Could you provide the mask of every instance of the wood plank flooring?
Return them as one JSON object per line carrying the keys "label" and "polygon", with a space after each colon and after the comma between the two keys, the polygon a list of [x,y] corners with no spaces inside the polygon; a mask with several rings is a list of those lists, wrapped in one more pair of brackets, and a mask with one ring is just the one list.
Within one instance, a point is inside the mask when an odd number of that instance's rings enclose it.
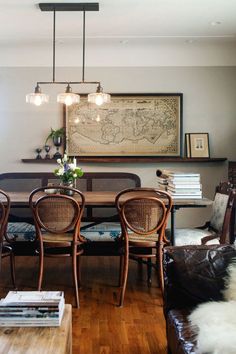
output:
{"label": "wood plank flooring", "polygon": [[[82,275],[82,287],[80,291],[80,309],[73,309],[73,354],[166,354],[165,322],[162,311],[162,301],[160,291],[155,280],[157,276],[155,270],[153,274],[153,285],[149,289],[146,284],[146,266],[141,270],[135,262],[130,261],[130,269],[124,307],[122,308],[117,307],[119,293],[117,288],[119,263],[118,257],[82,257],[81,265]],[[72,282],[70,259],[46,259],[43,290],[64,290],[66,302],[75,304]],[[18,290],[35,290],[37,282],[38,257],[16,257],[16,276]],[[0,286],[0,297],[5,296],[9,290],[12,290],[8,259],[3,259]]]}

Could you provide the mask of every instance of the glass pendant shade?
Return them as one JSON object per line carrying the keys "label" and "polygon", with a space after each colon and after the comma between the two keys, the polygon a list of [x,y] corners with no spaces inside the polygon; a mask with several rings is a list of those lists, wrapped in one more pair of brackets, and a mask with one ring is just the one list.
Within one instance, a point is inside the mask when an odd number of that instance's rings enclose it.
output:
{"label": "glass pendant shade", "polygon": [[46,94],[41,93],[41,90],[38,84],[35,88],[35,92],[34,93],[30,93],[26,95],[26,102],[32,104],[37,105],[35,106],[40,106],[41,104],[48,103],[49,101],[49,96]]}
{"label": "glass pendant shade", "polygon": [[99,106],[100,106],[105,103],[109,103],[111,102],[111,98],[110,94],[104,93],[103,94],[102,87],[99,85],[96,92],[94,93],[90,93],[88,96],[88,101],[89,103],[93,103]]}
{"label": "glass pendant shade", "polygon": [[[86,11],[99,11],[99,3],[93,2],[95,3],[79,3],[75,2],[71,3],[66,1],[65,2],[41,3],[38,4],[41,11],[49,11],[53,13],[53,17],[52,56],[52,81],[37,81],[37,85],[34,93],[30,93],[26,95],[26,102],[39,106],[45,103],[49,102],[49,96],[41,92],[40,85],[56,85],[60,84],[67,85],[65,92],[57,94],[57,102],[64,104],[67,106],[80,103],[80,95],[73,93],[70,85],[86,85],[90,84],[97,85],[97,89],[96,92],[90,93],[88,96],[88,102],[96,104],[98,107],[105,103],[109,103],[111,100],[111,96],[108,94],[103,92],[100,81],[86,81],[85,78],[85,31],[85,15]],[[56,11],[79,11],[83,13],[82,39],[82,77],[80,81],[57,81],[56,78]]]}
{"label": "glass pendant shade", "polygon": [[68,85],[65,93],[61,93],[57,95],[57,102],[65,104],[67,106],[69,106],[73,104],[81,102],[80,101],[80,96],[78,94],[74,94],[69,84]]}
{"label": "glass pendant shade", "polygon": [[57,102],[62,103],[68,106],[73,105],[71,104],[79,103],[80,101],[80,96],[76,94],[72,93],[68,94],[69,93],[62,93],[57,95]]}

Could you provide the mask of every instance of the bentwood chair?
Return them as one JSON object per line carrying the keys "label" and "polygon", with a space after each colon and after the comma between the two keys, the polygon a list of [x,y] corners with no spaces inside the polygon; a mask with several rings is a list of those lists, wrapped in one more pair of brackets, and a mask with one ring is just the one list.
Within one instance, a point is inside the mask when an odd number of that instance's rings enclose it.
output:
{"label": "bentwood chair", "polygon": [[166,192],[150,188],[135,188],[121,191],[116,198],[116,204],[120,218],[122,230],[122,237],[124,248],[124,253],[121,259],[121,290],[119,306],[123,306],[125,292],[127,282],[129,258],[138,260],[147,259],[148,269],[149,276],[153,258],[159,266],[159,278],[162,291],[163,289],[162,254],[164,244],[166,243],[165,232],[167,221],[172,205],[172,199],[168,193]]}
{"label": "bentwood chair", "polygon": [[10,257],[11,275],[13,285],[14,289],[16,287],[15,282],[15,262],[14,255],[12,251],[12,249],[9,244],[4,244],[4,238],[7,227],[9,214],[10,210],[10,199],[7,193],[6,193],[2,190],[0,190],[0,240],[1,254],[1,258],[3,258]]}
{"label": "bentwood chair", "polygon": [[84,195],[78,189],[61,186],[54,186],[53,188],[59,192],[66,191],[73,194],[72,196],[61,194],[49,194],[52,187],[43,187],[35,189],[30,195],[29,201],[31,209],[33,213],[37,236],[39,243],[39,269],[38,290],[41,290],[44,270],[44,257],[72,257],[73,278],[75,290],[76,306],[79,307],[79,298],[78,287],[80,284],[79,256],[84,252],[81,246],[83,240],[80,234],[80,224],[82,215],[84,210],[85,200]]}
{"label": "bentwood chair", "polygon": [[[232,214],[236,196],[236,190],[232,189],[232,185],[227,182],[221,182],[216,188],[215,195],[213,203],[212,211],[212,215],[209,221],[208,221],[202,226],[194,228],[175,229],[175,246],[191,245],[212,244],[221,244],[230,243],[230,226]],[[166,235],[170,236],[170,231],[168,230]]]}

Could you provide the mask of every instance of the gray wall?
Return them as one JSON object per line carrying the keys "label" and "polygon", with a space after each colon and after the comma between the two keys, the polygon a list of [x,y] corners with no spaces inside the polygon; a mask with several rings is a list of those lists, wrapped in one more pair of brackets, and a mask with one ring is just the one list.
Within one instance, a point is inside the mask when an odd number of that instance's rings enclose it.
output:
{"label": "gray wall", "polygon": [[[143,93],[182,92],[184,97],[183,112],[183,132],[208,132],[210,137],[210,147],[211,157],[226,157],[230,160],[236,160],[236,141],[235,137],[236,129],[236,67],[154,67],[144,68],[140,67],[130,68],[90,68],[86,70],[86,80],[101,80],[104,90],[111,93]],[[36,107],[25,103],[25,94],[33,91],[36,81],[44,81],[51,80],[51,68],[45,68],[7,67],[0,70],[0,149],[1,153],[0,172],[15,171],[53,171],[54,165],[45,165],[25,164],[21,162],[22,158],[35,158],[35,148],[42,147],[51,127],[56,128],[62,126],[62,107],[55,102],[58,87],[42,87],[50,94],[51,102],[47,105]],[[215,185],[221,180],[227,178],[227,163],[189,164],[160,164],[155,163],[113,164],[81,164],[85,171],[124,171],[137,173],[141,177],[143,186],[156,186],[155,172],[157,168],[169,168],[188,171],[200,171],[202,178],[204,195],[212,198]],[[209,215],[210,210],[186,210],[177,212],[178,225],[196,225]],[[80,68],[58,68],[57,73],[57,80],[80,80]],[[90,91],[89,87],[84,87],[83,92]],[[61,86],[59,92],[65,89]]]}

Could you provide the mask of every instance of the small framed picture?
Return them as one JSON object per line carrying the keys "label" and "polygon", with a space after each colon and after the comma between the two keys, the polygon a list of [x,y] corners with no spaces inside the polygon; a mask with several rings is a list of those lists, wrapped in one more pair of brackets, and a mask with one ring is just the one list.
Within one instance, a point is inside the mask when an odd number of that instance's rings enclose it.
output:
{"label": "small framed picture", "polygon": [[208,158],[210,157],[209,148],[209,134],[207,133],[188,133],[185,135],[186,139],[186,156],[189,157],[203,157]]}
{"label": "small framed picture", "polygon": [[190,146],[189,133],[186,133],[185,136],[185,156],[188,158],[190,158]]}

